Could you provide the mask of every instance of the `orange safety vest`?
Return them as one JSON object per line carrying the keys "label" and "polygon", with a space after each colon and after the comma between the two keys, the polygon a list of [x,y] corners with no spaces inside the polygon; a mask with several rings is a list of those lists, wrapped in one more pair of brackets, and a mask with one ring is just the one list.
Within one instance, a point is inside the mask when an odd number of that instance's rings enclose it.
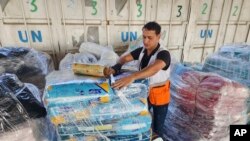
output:
{"label": "orange safety vest", "polygon": [[164,105],[169,103],[170,101],[170,82],[168,79],[167,81],[164,85],[160,86],[153,87],[149,89],[149,100],[151,104],[159,106],[160,105]]}

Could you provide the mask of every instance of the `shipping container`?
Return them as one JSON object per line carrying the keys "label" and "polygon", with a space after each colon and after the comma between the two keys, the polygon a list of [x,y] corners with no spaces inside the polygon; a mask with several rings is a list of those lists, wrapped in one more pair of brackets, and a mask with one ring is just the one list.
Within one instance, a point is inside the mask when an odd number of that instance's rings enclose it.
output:
{"label": "shipping container", "polygon": [[161,38],[163,43],[173,56],[179,61],[194,62],[203,62],[207,56],[216,51],[221,45],[231,43],[250,43],[250,0],[167,0],[73,0],[45,0],[41,1],[27,0],[2,0],[0,10],[0,46],[26,46],[50,53],[58,63],[68,52],[76,52],[82,42],[94,42],[103,45],[113,46],[114,50],[121,53],[125,51],[129,45],[137,40],[140,40],[142,32],[142,26],[149,21],[156,21],[162,25],[162,33]]}

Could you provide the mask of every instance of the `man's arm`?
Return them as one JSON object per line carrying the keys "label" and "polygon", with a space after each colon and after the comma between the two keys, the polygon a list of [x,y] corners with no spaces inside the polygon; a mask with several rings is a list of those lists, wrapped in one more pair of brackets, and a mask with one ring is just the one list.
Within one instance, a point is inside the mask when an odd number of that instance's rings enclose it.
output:
{"label": "man's arm", "polygon": [[120,58],[118,62],[119,64],[124,65],[126,63],[134,60],[131,54],[132,53],[129,53],[121,57]]}
{"label": "man's arm", "polygon": [[120,89],[127,86],[135,80],[149,77],[155,74],[166,66],[166,63],[163,61],[159,59],[157,59],[153,64],[148,66],[149,67],[146,67],[140,71],[134,73],[126,77],[120,79],[115,82],[112,86],[112,87],[116,89]]}
{"label": "man's arm", "polygon": [[120,70],[123,64],[124,65],[126,63],[134,60],[133,55],[132,57],[131,53],[129,53],[121,57],[120,58],[117,64],[110,68],[105,68],[104,71],[104,75],[107,77],[111,75],[112,74],[118,73]]}

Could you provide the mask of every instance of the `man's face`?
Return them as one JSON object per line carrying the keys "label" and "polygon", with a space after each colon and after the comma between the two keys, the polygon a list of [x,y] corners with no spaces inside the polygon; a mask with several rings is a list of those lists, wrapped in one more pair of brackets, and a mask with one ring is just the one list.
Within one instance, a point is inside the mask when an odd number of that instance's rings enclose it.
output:
{"label": "man's face", "polygon": [[143,31],[143,43],[146,49],[152,50],[153,49],[158,45],[160,38],[160,34],[157,35],[154,30],[150,30],[145,29],[141,30]]}

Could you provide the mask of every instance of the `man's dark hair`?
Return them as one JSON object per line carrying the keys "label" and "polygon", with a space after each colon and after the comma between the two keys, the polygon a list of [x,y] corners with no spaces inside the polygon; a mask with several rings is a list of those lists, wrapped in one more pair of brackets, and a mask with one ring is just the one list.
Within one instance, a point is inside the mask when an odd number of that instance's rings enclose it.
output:
{"label": "man's dark hair", "polygon": [[144,25],[142,29],[153,30],[155,31],[156,35],[160,34],[161,32],[161,26],[157,23],[153,21],[154,22],[149,22]]}

